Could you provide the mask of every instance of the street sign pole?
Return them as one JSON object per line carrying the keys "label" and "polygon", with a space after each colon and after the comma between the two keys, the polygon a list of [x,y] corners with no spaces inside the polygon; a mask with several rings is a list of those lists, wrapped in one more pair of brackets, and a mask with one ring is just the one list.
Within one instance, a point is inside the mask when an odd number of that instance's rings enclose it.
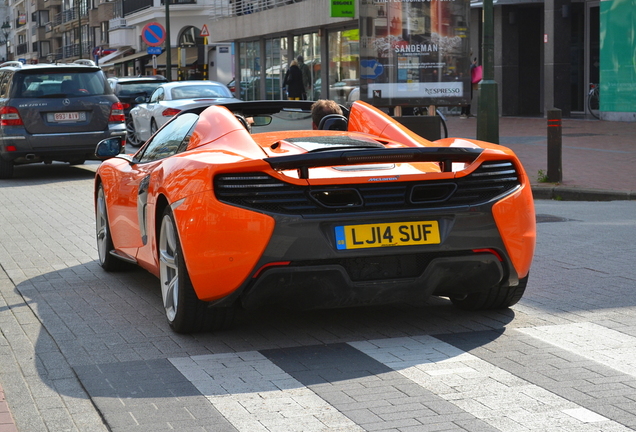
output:
{"label": "street sign pole", "polygon": [[494,79],[494,23],[493,0],[483,0],[483,79],[479,84],[479,94],[476,139],[484,141],[499,144],[499,120],[498,97],[498,89],[496,81]]}
{"label": "street sign pole", "polygon": [[157,57],[156,55],[152,55],[152,61],[153,71],[153,75],[156,75],[157,73]]}
{"label": "street sign pole", "polygon": [[210,36],[207,24],[203,24],[200,34],[200,37],[203,37],[204,57],[204,61],[202,74],[203,76],[203,80],[209,80],[208,69],[208,37]]}
{"label": "street sign pole", "polygon": [[171,0],[164,0],[165,5],[166,43],[166,77],[168,81],[172,81],[172,68],[171,49],[170,26],[170,21],[169,4]]}
{"label": "street sign pole", "polygon": [[208,80],[208,38],[204,37],[203,41],[204,49],[204,55],[203,74],[203,80]]}

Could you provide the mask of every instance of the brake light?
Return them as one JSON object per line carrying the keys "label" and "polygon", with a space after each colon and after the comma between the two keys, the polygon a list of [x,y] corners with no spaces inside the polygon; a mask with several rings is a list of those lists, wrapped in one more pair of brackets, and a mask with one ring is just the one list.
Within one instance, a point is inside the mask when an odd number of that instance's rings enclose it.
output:
{"label": "brake light", "polygon": [[109,122],[112,123],[121,123],[125,122],[125,117],[123,104],[120,102],[115,102],[111,107],[110,115],[109,118]]}
{"label": "brake light", "polygon": [[3,106],[5,107],[0,108],[0,126],[22,126],[24,125],[18,111],[15,107],[7,106]]}
{"label": "brake light", "polygon": [[167,117],[171,117],[179,113],[181,110],[173,108],[167,108],[162,112],[162,116]]}
{"label": "brake light", "polygon": [[126,109],[130,108],[131,105],[128,103],[122,102],[123,108]]}

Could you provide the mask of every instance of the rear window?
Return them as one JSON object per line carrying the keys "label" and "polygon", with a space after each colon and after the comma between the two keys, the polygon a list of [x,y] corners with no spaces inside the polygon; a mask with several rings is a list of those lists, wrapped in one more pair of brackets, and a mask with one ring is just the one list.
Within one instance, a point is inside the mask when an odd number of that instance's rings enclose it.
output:
{"label": "rear window", "polygon": [[129,83],[118,83],[119,87],[116,92],[118,95],[123,97],[141,95],[150,95],[157,87],[164,82],[158,81],[156,82],[145,82],[137,83],[133,82]]}
{"label": "rear window", "polygon": [[13,86],[13,97],[18,98],[44,98],[94,96],[98,95],[111,94],[112,92],[105,79],[102,71],[88,71],[66,70],[53,72],[39,71],[17,73],[14,75]]}
{"label": "rear window", "polygon": [[173,100],[180,99],[190,99],[206,97],[223,98],[230,98],[232,95],[227,87],[218,85],[188,85],[184,86],[171,88],[171,95]]}

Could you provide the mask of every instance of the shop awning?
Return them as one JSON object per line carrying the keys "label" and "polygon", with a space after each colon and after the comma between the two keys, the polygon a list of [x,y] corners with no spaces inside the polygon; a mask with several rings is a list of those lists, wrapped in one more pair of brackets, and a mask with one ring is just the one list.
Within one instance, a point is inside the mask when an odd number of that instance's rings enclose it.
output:
{"label": "shop awning", "polygon": [[[185,50],[186,66],[190,66],[198,60],[198,47],[189,47],[187,48],[181,48],[181,50]],[[171,63],[172,67],[175,67],[181,63],[180,59],[178,54],[179,50],[178,48],[171,48]],[[157,56],[157,68],[166,68],[166,51],[160,55]],[[149,62],[149,66],[152,66],[151,62]]]}
{"label": "shop awning", "polygon": [[132,48],[128,47],[129,48],[119,49],[116,51],[99,58],[99,64],[100,66],[104,64],[112,63],[112,60],[124,55],[126,53],[132,51]]}
{"label": "shop awning", "polygon": [[113,62],[115,64],[123,63],[129,61],[146,56],[150,57],[150,55],[145,52],[142,51],[134,54],[123,57],[118,59]]}

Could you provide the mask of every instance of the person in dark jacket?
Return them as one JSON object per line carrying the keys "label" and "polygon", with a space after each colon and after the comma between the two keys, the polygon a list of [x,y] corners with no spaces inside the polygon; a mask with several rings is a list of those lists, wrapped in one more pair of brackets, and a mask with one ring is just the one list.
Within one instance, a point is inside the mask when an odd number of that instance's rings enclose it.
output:
{"label": "person in dark jacket", "polygon": [[304,92],[304,89],[302,73],[298,65],[297,60],[293,60],[290,65],[290,66],[285,75],[283,86],[287,88],[288,99],[293,100],[300,100]]}

